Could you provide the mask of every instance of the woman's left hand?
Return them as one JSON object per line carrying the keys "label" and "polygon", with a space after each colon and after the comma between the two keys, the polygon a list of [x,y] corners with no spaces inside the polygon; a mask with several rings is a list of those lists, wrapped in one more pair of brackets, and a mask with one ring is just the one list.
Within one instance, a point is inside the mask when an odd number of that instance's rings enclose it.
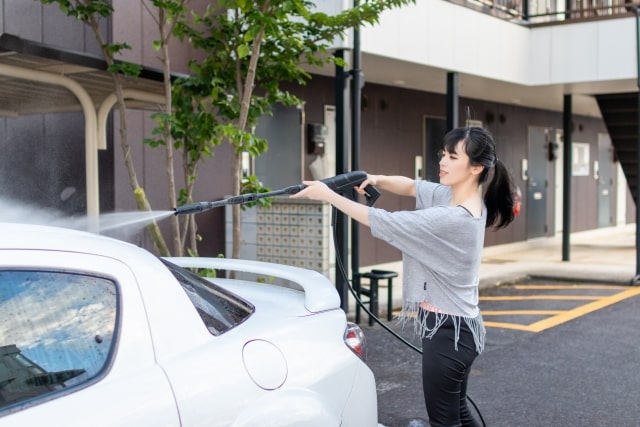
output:
{"label": "woman's left hand", "polygon": [[290,194],[290,198],[306,198],[314,200],[327,201],[327,199],[333,192],[326,184],[320,181],[302,181],[307,187],[295,194],[291,195]]}

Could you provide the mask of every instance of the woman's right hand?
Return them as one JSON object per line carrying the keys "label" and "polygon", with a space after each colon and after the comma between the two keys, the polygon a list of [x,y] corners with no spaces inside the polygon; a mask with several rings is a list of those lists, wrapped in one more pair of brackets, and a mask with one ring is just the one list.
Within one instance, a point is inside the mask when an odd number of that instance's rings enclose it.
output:
{"label": "woman's right hand", "polygon": [[355,189],[358,194],[363,195],[365,194],[365,188],[369,185],[377,186],[378,177],[377,175],[373,175],[367,174],[367,178],[358,186]]}

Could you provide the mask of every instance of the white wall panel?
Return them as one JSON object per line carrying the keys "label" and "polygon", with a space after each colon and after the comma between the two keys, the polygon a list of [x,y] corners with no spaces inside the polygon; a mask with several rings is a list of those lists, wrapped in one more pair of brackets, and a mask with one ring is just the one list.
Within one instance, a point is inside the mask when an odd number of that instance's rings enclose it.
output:
{"label": "white wall panel", "polygon": [[361,44],[363,52],[428,66],[525,85],[542,85],[636,78],[635,42],[635,17],[611,20],[531,28],[506,21],[440,0],[422,0],[413,5],[384,12],[377,25],[363,28]]}
{"label": "white wall panel", "polygon": [[636,47],[635,43],[636,37],[636,30],[634,18],[629,18],[622,20],[613,20],[603,21],[599,23],[598,54],[599,60],[597,66],[598,79],[610,80],[633,77],[637,74]]}
{"label": "white wall panel", "polygon": [[574,25],[553,26],[549,29],[552,33],[551,56],[550,60],[552,65],[551,73],[550,77],[552,82],[563,82],[586,81],[595,80],[597,72],[597,38],[598,28],[596,23],[585,23],[578,28]]}

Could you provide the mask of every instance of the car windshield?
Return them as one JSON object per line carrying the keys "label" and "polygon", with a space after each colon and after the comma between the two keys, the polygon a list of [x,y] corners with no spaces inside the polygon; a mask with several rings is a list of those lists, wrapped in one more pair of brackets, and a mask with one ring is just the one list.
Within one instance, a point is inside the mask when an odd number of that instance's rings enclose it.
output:
{"label": "car windshield", "polygon": [[160,259],[173,274],[187,294],[210,333],[214,335],[219,335],[231,329],[246,320],[254,311],[254,306],[236,295],[201,277],[187,269],[178,266],[166,260]]}

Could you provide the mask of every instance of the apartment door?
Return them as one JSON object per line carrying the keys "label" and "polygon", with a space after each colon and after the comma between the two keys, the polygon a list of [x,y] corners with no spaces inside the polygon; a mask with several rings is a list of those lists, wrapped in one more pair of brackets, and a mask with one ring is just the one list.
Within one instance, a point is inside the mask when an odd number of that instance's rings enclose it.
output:
{"label": "apartment door", "polygon": [[523,159],[523,178],[526,182],[527,188],[526,194],[527,234],[528,239],[545,236],[547,231],[547,195],[548,183],[547,179],[548,149],[550,134],[553,130],[548,128],[536,127],[530,127],[528,131],[528,138],[527,159]]}
{"label": "apartment door", "polygon": [[598,133],[598,160],[597,167],[594,167],[594,177],[598,183],[598,227],[607,227],[614,224],[612,212],[612,200],[615,196],[615,192],[613,186],[612,163],[612,147],[609,135],[604,133]]}

